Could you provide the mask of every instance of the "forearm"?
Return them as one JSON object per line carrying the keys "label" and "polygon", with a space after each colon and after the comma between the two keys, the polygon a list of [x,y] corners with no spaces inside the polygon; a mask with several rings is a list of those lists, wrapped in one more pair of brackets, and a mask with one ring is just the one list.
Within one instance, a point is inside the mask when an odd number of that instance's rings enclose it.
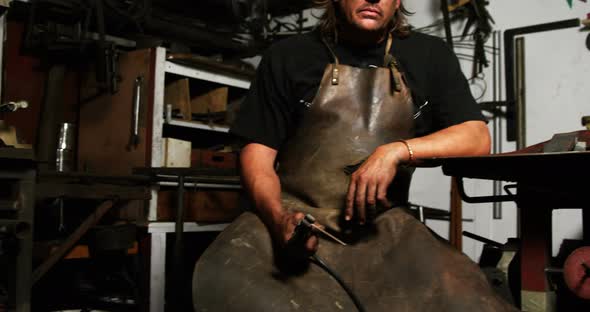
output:
{"label": "forearm", "polygon": [[256,208],[258,214],[266,225],[272,227],[277,223],[283,215],[283,210],[280,197],[281,189],[279,178],[273,168],[275,153],[271,150],[256,144],[249,144],[243,150],[241,154],[242,182],[246,190],[250,196]]}
{"label": "forearm", "polygon": [[[414,138],[406,140],[413,152],[413,159],[440,157],[467,156],[472,156],[489,154],[490,150],[490,138],[487,126],[483,121],[469,121],[446,128],[426,136]],[[390,145],[397,145],[397,149],[390,146],[392,150],[398,151],[398,158],[402,161],[408,161],[410,157],[408,148],[399,142],[395,142]]]}
{"label": "forearm", "polygon": [[243,174],[245,186],[249,193],[259,215],[266,225],[270,226],[277,223],[282,216],[283,212],[280,196],[280,183],[277,175],[273,173],[261,173],[260,172],[251,174],[247,173]]}

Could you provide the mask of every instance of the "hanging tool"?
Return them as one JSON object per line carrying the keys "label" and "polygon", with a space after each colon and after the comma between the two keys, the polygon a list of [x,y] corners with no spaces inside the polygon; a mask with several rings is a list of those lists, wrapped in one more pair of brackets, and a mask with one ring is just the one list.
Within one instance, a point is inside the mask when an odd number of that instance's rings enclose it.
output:
{"label": "hanging tool", "polygon": [[64,212],[64,201],[63,197],[59,197],[61,198],[56,199],[59,206],[59,219],[58,232],[62,233],[65,231]]}
{"label": "hanging tool", "polygon": [[143,76],[138,76],[135,80],[134,86],[133,101],[132,128],[133,126],[130,142],[130,149],[136,148],[139,143],[140,138],[139,137],[139,118],[140,110],[141,98],[143,83]]}
{"label": "hanging tool", "polygon": [[489,67],[489,62],[486,56],[485,49],[485,43],[490,36],[493,29],[492,24],[495,22],[485,7],[490,3],[485,0],[471,0],[467,1],[458,1],[457,4],[448,6],[450,11],[454,13],[452,14],[461,16],[467,19],[463,32],[461,36],[461,40],[464,40],[474,26],[473,37],[475,42],[474,55],[474,63],[476,67],[473,74],[481,73],[484,67]]}
{"label": "hanging tool", "polygon": [[28,102],[23,100],[19,101],[15,101],[17,102],[11,101],[7,103],[1,104],[0,105],[0,112],[13,112],[19,109],[23,109],[28,107]]}

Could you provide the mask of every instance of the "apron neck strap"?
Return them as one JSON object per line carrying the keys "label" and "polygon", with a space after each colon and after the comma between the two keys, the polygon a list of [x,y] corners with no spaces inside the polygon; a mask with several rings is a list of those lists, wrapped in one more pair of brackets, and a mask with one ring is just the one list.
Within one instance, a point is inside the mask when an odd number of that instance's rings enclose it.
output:
{"label": "apron neck strap", "polygon": [[[339,64],[339,60],[332,46],[324,36],[322,36],[322,40],[325,45],[329,51],[333,59],[334,59],[334,63],[337,65]],[[391,33],[388,33],[388,35],[384,56],[386,60],[388,55],[390,54],[393,40],[393,37]],[[335,31],[334,37],[334,41],[336,44],[337,40],[337,34]]]}
{"label": "apron neck strap", "polygon": [[[322,36],[322,40],[325,45],[329,51],[334,60],[334,65],[332,66],[332,70],[331,81],[332,85],[339,85],[339,71],[338,67],[339,63],[339,60],[332,46],[324,36]],[[392,34],[388,32],[388,36],[385,50],[384,59],[385,67],[389,64],[392,58],[390,52],[392,44],[393,38]],[[337,31],[334,34],[334,42],[337,42]]]}
{"label": "apron neck strap", "polygon": [[[324,36],[322,36],[322,40],[325,45],[329,51],[331,55],[334,60],[334,62],[337,66],[339,64],[339,60],[335,53],[333,48],[329,42],[328,42]],[[334,36],[335,36],[334,41],[337,42],[336,32]]]}
{"label": "apron neck strap", "polygon": [[393,37],[391,33],[388,33],[388,36],[385,51],[385,55],[386,55],[390,54],[393,40]]}

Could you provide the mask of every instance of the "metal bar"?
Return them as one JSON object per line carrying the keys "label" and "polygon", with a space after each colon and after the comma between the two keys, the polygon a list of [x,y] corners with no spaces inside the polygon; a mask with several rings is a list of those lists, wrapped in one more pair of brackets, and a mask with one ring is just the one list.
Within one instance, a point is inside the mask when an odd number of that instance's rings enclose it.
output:
{"label": "metal bar", "polygon": [[504,245],[500,243],[481,236],[475,234],[467,231],[463,231],[463,235],[465,236],[481,242],[487,244],[491,245],[498,248],[502,248],[505,246]]}
{"label": "metal bar", "polygon": [[[222,184],[208,183],[195,183],[185,182],[184,185],[186,187],[193,187],[201,189],[225,189],[238,190],[243,189],[241,185]],[[165,181],[161,182],[156,183],[161,186],[176,186],[179,184],[176,182],[168,182]]]}
{"label": "metal bar", "polygon": [[92,199],[117,198],[127,200],[150,200],[150,195],[147,188],[143,187],[118,186],[98,184],[85,185],[69,184],[41,183],[37,185],[38,190],[35,197],[40,198],[71,197],[79,198]]}
{"label": "metal bar", "polygon": [[58,141],[58,129],[60,121],[63,115],[63,97],[64,89],[65,69],[65,65],[52,65],[47,74],[47,80],[45,90],[44,101],[41,108],[41,118],[39,123],[37,144],[35,149],[37,153],[37,159],[39,162],[39,168],[44,169],[55,169],[56,165],[56,153]]}
{"label": "metal bar", "polygon": [[516,139],[516,145],[518,150],[522,149],[526,147],[526,92],[525,51],[525,40],[522,36],[516,39],[515,48],[515,61],[514,59],[516,70],[515,77],[516,101],[515,110],[517,134]]}
{"label": "metal bar", "polygon": [[68,172],[46,171],[40,171],[38,174],[38,179],[42,182],[47,179],[51,179],[52,181],[59,180],[73,181],[77,182],[80,181],[96,183],[115,184],[131,184],[135,185],[140,184],[146,184],[150,182],[150,178],[143,175],[107,175],[91,174],[83,172]]}
{"label": "metal bar", "polygon": [[184,255],[183,249],[184,203],[184,175],[178,175],[177,198],[177,202],[175,232],[174,258],[173,262],[174,264],[173,275],[174,279],[173,302],[174,308],[181,310],[183,299],[182,283],[184,272],[183,267],[184,263],[183,259]]}
{"label": "metal bar", "polygon": [[151,233],[150,270],[150,287],[149,312],[161,312],[165,311],[165,297],[166,275],[166,233],[160,232]]}
{"label": "metal bar", "polygon": [[66,239],[55,252],[38,267],[33,271],[32,284],[34,284],[38,281],[71,249],[82,237],[90,228],[97,224],[107,211],[108,212],[113,206],[115,202],[112,200],[106,200],[96,208],[96,210],[88,216],[76,230]]}
{"label": "metal bar", "polygon": [[463,182],[463,178],[457,177],[457,184],[462,200],[468,203],[485,203],[497,201],[515,201],[517,197],[514,195],[489,196],[478,196],[474,197],[468,196],[465,192]]}
{"label": "metal bar", "polygon": [[181,127],[198,129],[217,132],[225,133],[229,133],[229,126],[217,125],[209,124],[196,121],[185,121],[169,118],[168,117],[169,115],[167,114],[166,122],[165,123],[169,125]]}
{"label": "metal bar", "polygon": [[590,245],[590,208],[587,207],[586,209],[582,209],[582,215],[583,235],[583,239],[586,245]]}
{"label": "metal bar", "polygon": [[[0,60],[4,60],[4,47],[6,28],[6,15],[8,14],[4,14],[4,9],[6,8],[0,8],[1,11],[2,9],[2,13],[0,17]],[[3,75],[0,75],[0,95],[2,94],[3,88],[2,89],[3,83]],[[4,72],[4,62],[0,62],[0,72]]]}
{"label": "metal bar", "polygon": [[[497,31],[493,31],[493,59],[494,57],[493,66],[493,101],[496,102],[500,100],[498,93],[499,93],[498,81],[500,80],[498,66],[499,53],[498,50],[498,44],[500,39],[498,35],[500,33]],[[493,153],[495,154],[499,153],[499,142],[501,138],[498,133],[499,121],[500,117],[498,113],[500,111],[494,111],[493,120]],[[501,202],[493,202],[493,219],[498,220],[502,219],[502,209]],[[493,183],[493,195],[496,196],[501,195],[501,182],[496,180]],[[498,106],[497,109],[501,109]]]}
{"label": "metal bar", "polygon": [[[151,84],[147,88],[153,88],[153,93],[149,98],[153,99],[152,105],[147,105],[150,112],[151,120],[151,131],[147,131],[146,141],[152,143],[146,145],[152,148],[147,152],[150,167],[161,167],[163,164],[163,136],[164,114],[164,98],[165,80],[166,50],[164,47],[156,47],[154,54],[153,72],[152,75],[153,79],[149,79]],[[157,205],[158,187],[152,186],[150,191],[152,199],[149,201],[148,216],[149,221],[157,221]]]}
{"label": "metal bar", "polygon": [[519,35],[555,30],[580,26],[580,19],[570,19],[561,21],[510,29],[506,30],[504,34],[504,46],[506,93],[506,101],[508,102],[507,117],[507,141],[516,141],[515,115],[514,106],[516,95],[514,81],[515,81],[514,72],[514,65],[513,61],[514,53],[514,38]]}
{"label": "metal bar", "polygon": [[235,87],[243,89],[249,89],[251,83],[249,79],[238,76],[239,75],[223,74],[223,75],[210,70],[200,69],[192,67],[171,62],[172,61],[166,61],[165,65],[165,69],[167,73],[172,73],[183,76],[212,82]]}
{"label": "metal bar", "polygon": [[[184,232],[219,232],[224,230],[230,223],[216,223],[194,222],[184,222],[183,228]],[[170,233],[175,231],[175,222],[150,222],[148,225],[148,233]]]}
{"label": "metal bar", "polygon": [[35,183],[36,171],[33,169],[26,169],[21,172],[18,184],[19,199],[21,208],[17,212],[17,219],[26,222],[30,228],[26,233],[22,233],[20,239],[20,249],[16,261],[16,273],[17,278],[16,283],[16,312],[30,312],[32,283],[31,284],[32,272],[33,233],[34,217],[34,205]]}
{"label": "metal bar", "polygon": [[449,13],[448,6],[448,0],[441,0],[441,8],[443,15],[446,38],[447,42],[451,49],[452,50],[454,50],[452,31],[451,29]]}

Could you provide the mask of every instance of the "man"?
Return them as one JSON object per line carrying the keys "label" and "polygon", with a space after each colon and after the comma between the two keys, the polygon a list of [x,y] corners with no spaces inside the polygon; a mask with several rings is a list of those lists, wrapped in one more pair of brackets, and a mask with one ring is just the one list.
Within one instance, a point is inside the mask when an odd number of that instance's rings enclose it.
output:
{"label": "man", "polygon": [[[406,204],[412,169],[407,165],[417,158],[487,154],[490,147],[488,129],[471,95],[456,58],[440,39],[410,32],[405,22],[406,11],[400,0],[337,0],[320,2],[325,12],[316,31],[279,42],[264,53],[255,81],[231,131],[247,141],[241,153],[243,185],[251,196],[256,214],[246,212],[221,234],[196,264],[194,280],[194,302],[196,310],[269,311],[351,311],[363,309],[370,311],[508,311],[513,309],[494,294],[475,264],[437,239],[401,207]],[[349,244],[344,247],[322,235],[295,237],[294,231],[305,213],[311,214],[329,231]],[[316,253],[341,277],[352,291],[349,295],[320,267],[308,264],[307,257]]]}

